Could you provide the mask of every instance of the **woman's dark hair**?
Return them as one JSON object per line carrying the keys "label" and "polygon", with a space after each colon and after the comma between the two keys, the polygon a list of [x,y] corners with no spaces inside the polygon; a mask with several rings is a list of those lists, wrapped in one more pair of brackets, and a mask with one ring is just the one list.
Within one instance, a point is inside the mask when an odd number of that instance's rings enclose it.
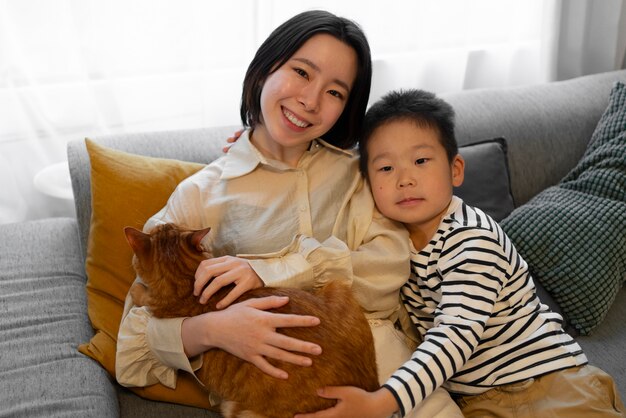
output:
{"label": "woman's dark hair", "polygon": [[[438,132],[440,141],[446,152],[450,163],[458,153],[458,146],[455,134],[455,112],[451,105],[431,92],[417,89],[407,89],[409,90],[390,91],[370,107],[365,117],[361,136],[359,140],[360,170],[364,177],[368,178],[367,166],[368,154],[367,144],[374,131],[380,126],[394,121],[407,120],[414,122],[417,126],[431,128]],[[394,138],[389,138],[390,148]]]}
{"label": "woman's dark hair", "polygon": [[343,42],[354,49],[358,58],[356,78],[352,87],[345,109],[333,127],[323,136],[324,140],[338,147],[346,149],[355,146],[361,127],[369,96],[372,72],[371,55],[367,39],[360,27],[354,22],[325,11],[306,11],[289,19],[274,30],[259,48],[249,66],[244,79],[240,113],[243,125],[254,128],[260,121],[261,113],[260,97],[263,86],[268,76],[288,61],[295,52],[308,40],[316,34],[328,34]]}

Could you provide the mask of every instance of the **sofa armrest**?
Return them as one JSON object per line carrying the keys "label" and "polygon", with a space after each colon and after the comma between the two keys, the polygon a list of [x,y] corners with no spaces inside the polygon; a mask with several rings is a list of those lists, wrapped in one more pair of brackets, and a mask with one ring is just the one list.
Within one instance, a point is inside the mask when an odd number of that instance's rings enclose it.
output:
{"label": "sofa armrest", "polygon": [[88,341],[93,333],[87,313],[84,266],[79,247],[77,222],[73,219],[51,218],[46,220],[0,225],[0,353],[0,404],[2,408],[0,415],[37,417],[64,416],[89,417],[115,417],[120,414],[115,389],[105,371],[94,361],[78,352],[78,345]]}

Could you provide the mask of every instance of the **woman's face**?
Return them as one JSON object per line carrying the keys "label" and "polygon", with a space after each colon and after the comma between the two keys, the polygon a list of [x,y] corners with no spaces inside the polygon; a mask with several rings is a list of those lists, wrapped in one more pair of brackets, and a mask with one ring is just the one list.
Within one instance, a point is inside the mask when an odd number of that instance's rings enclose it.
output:
{"label": "woman's face", "polygon": [[253,142],[267,156],[290,163],[295,159],[295,164],[309,145],[310,141],[321,136],[332,128],[342,113],[347,103],[357,72],[357,54],[351,47],[328,34],[319,34],[312,37],[301,46],[288,61],[267,77],[261,93],[261,122],[253,131]]}

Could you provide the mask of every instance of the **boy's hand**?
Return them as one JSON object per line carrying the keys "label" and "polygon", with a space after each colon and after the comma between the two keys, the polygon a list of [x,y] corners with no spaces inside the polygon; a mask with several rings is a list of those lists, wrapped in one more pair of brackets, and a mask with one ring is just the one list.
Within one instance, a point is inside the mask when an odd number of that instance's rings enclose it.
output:
{"label": "boy's hand", "polygon": [[[236,142],[244,131],[243,129],[242,129],[235,132],[232,137],[227,138],[227,143],[232,144]],[[226,154],[232,145],[229,145],[224,147],[223,146],[222,151]]]}
{"label": "boy's hand", "polygon": [[390,416],[399,409],[396,401],[391,392],[384,388],[379,389],[375,392],[368,392],[358,387],[344,386],[337,386],[333,387],[327,387],[319,390],[318,395],[324,398],[333,399],[337,399],[337,404],[331,408],[313,413],[302,414],[298,414],[293,418],[386,418]]}

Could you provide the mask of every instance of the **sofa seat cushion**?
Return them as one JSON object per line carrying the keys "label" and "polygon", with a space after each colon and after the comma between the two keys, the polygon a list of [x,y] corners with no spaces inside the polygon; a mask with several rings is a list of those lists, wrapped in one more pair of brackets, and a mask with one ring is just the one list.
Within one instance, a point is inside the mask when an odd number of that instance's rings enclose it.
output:
{"label": "sofa seat cushion", "polygon": [[78,232],[76,220],[59,218],[15,224],[0,225],[0,405],[5,416],[44,417],[114,417],[118,415],[117,395],[105,371],[94,361],[78,352],[77,346],[93,334],[87,315],[84,268],[78,243]]}
{"label": "sofa seat cushion", "polygon": [[603,321],[594,331],[591,335],[583,336],[578,336],[576,339],[582,348],[591,364],[605,371],[609,372],[618,385],[622,401],[626,399],[626,331],[625,327],[626,321],[626,287],[622,287],[617,297],[617,303],[614,303]]}
{"label": "sofa seat cushion", "polygon": [[167,402],[158,401],[142,398],[130,390],[119,385],[116,386],[120,407],[120,418],[150,417],[167,418],[223,418],[220,413],[212,410]]}

